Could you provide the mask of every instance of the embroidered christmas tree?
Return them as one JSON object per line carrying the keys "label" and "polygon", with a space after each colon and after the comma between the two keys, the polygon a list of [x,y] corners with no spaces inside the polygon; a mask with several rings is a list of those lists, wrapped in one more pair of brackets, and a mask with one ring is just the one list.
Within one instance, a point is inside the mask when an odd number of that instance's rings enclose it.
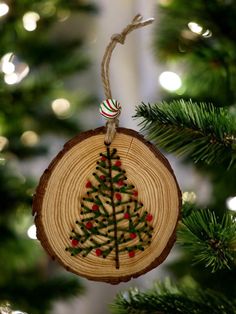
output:
{"label": "embroidered christmas tree", "polygon": [[112,149],[107,145],[106,153],[101,153],[97,165],[96,170],[93,174],[93,179],[85,183],[86,193],[80,202],[79,217],[75,224],[70,236],[70,245],[66,249],[73,256],[81,255],[83,257],[93,254],[99,258],[106,258],[113,254],[116,268],[120,268],[120,254],[127,254],[132,259],[138,251],[144,251],[146,247],[150,245],[151,241],[153,228],[151,224],[153,218],[151,214],[144,210],[143,205],[138,199],[138,192],[135,188],[135,186],[131,184],[126,176],[126,172],[122,167],[122,163],[116,149]]}

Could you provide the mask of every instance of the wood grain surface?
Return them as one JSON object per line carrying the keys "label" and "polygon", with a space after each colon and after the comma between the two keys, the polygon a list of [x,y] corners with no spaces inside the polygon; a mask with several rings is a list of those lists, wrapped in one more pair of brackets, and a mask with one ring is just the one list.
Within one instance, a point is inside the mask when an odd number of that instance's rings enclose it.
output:
{"label": "wood grain surface", "polygon": [[93,180],[92,176],[100,153],[106,150],[104,140],[105,126],[97,129],[82,133],[75,137],[65,144],[63,149],[53,160],[45,171],[40,180],[33,202],[33,212],[37,229],[37,236],[42,245],[51,257],[56,260],[69,271],[92,280],[101,281],[116,284],[122,281],[127,281],[144,273],[154,268],[163,262],[174,244],[176,236],[176,229],[180,213],[181,199],[181,193],[173,171],[168,161],[151,143],[146,141],[138,132],[129,129],[118,128],[115,138],[109,147],[117,149],[123,167],[126,171],[127,180],[134,185],[138,192],[138,198],[143,204],[143,211],[148,211],[153,217],[152,225],[154,229],[150,245],[143,251],[138,251],[132,259],[125,253],[120,255],[120,266],[118,270],[114,265],[114,252],[105,259],[97,256],[92,252],[85,257],[78,255],[72,256],[65,249],[69,243],[69,236],[76,220],[80,217],[81,205],[81,199],[86,192],[85,184],[89,180]]}

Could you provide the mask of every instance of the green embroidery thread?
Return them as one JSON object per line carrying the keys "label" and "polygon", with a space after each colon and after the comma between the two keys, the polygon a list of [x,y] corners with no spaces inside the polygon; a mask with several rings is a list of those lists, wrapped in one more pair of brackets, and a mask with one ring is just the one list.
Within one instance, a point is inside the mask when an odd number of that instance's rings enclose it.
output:
{"label": "green embroidery thread", "polygon": [[122,163],[116,149],[112,149],[107,145],[106,153],[100,153],[100,159],[97,163],[96,172],[93,173],[95,184],[90,181],[86,183],[87,194],[82,198],[81,203],[80,220],[77,220],[74,228],[71,232],[70,239],[70,245],[66,249],[73,256],[79,255],[86,257],[89,253],[94,252],[96,256],[106,258],[111,252],[115,252],[115,266],[118,270],[120,266],[119,254],[127,252],[130,258],[134,257],[136,251],[143,251],[151,242],[153,228],[151,224],[153,217],[151,214],[143,210],[143,204],[137,200],[138,192],[133,185],[128,183],[125,170],[122,169]]}

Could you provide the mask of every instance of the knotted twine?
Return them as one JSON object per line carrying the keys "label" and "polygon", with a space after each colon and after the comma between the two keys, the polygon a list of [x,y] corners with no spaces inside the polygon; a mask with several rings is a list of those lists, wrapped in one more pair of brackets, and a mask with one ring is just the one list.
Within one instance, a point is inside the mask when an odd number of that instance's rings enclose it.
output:
{"label": "knotted twine", "polygon": [[[110,42],[106,48],[104,56],[101,65],[101,76],[104,89],[104,94],[105,92],[106,99],[112,99],[112,96],[110,84],[109,70],[110,68],[110,62],[113,51],[117,44],[117,43],[124,44],[127,35],[134,30],[145,26],[150,24],[155,20],[152,18],[143,21],[143,17],[139,14],[133,18],[131,23],[126,26],[120,34],[114,34],[111,38]],[[119,123],[118,117],[115,118],[110,120],[109,119],[106,125],[107,129],[104,142],[107,145],[111,144],[116,132],[116,128],[118,127]]]}

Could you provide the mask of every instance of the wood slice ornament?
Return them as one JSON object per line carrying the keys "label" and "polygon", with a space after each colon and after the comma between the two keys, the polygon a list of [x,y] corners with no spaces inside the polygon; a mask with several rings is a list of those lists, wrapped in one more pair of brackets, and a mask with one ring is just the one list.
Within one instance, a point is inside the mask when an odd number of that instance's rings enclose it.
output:
{"label": "wood slice ornament", "polygon": [[151,143],[147,141],[137,132],[126,128],[119,128],[117,118],[121,108],[119,103],[112,99],[109,81],[109,64],[112,52],[117,42],[123,43],[127,34],[133,30],[151,23],[153,19],[143,21],[141,16],[137,15],[121,34],[113,36],[104,56],[102,64],[102,76],[107,99],[100,106],[100,112],[108,121],[106,127],[102,127],[82,133],[75,137],[65,144],[63,149],[54,159],[41,177],[33,202],[33,210],[37,232],[37,236],[43,246],[50,256],[58,261],[68,270],[91,280],[102,281],[114,284],[136,277],[154,268],[164,261],[173,245],[175,240],[175,234],[181,202],[181,194],[174,174],[168,161]]}

